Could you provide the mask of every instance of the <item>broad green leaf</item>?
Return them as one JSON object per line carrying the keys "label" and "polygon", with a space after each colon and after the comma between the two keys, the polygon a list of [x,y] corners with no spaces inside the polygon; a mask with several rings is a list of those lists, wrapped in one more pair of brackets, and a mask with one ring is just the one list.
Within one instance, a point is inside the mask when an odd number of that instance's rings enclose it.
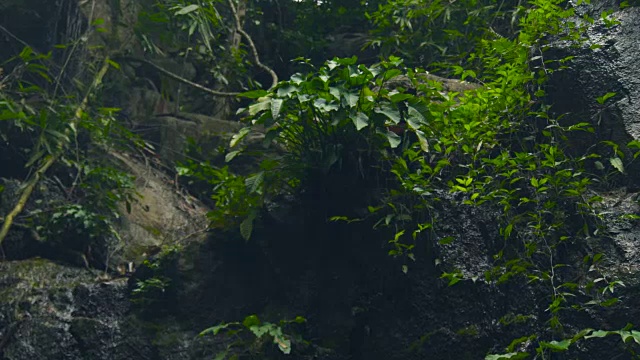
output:
{"label": "broad green leaf", "polygon": [[334,96],[336,100],[339,100],[342,92],[340,88],[334,87],[330,87],[329,89],[329,93],[333,96]]}
{"label": "broad green leaf", "polygon": [[300,85],[305,80],[302,74],[298,73],[297,73],[291,76],[291,82],[292,82],[297,85]]}
{"label": "broad green leaf", "polygon": [[286,84],[278,88],[277,92],[276,93],[278,97],[288,97],[298,89],[298,87],[290,84]]}
{"label": "broad green leaf", "polygon": [[391,148],[395,148],[399,146],[401,142],[401,138],[396,134],[395,133],[388,130],[387,129],[386,136],[387,138],[391,147]]}
{"label": "broad green leaf", "polygon": [[286,354],[290,354],[291,350],[291,341],[283,336],[274,336],[274,340],[273,341],[278,347],[281,351],[282,353]]}
{"label": "broad green leaf", "polygon": [[419,124],[422,125],[426,124],[426,120],[423,114],[419,112],[416,108],[412,106],[408,106],[407,112],[408,118],[408,120]]}
{"label": "broad green leaf", "polygon": [[359,99],[359,95],[354,93],[347,92],[343,92],[345,93],[342,93],[344,99],[346,103],[349,107],[356,107]]}
{"label": "broad green leaf", "polygon": [[271,110],[273,119],[277,119],[279,115],[283,103],[283,99],[273,99],[271,102]]}
{"label": "broad green leaf", "polygon": [[328,102],[324,99],[316,99],[314,102],[314,107],[324,112],[328,112],[338,110],[339,106],[335,103],[331,102]]}
{"label": "broad green leaf", "polygon": [[632,330],[630,332],[630,337],[638,344],[640,344],[640,331]]}
{"label": "broad green leaf", "polygon": [[393,124],[399,124],[401,120],[400,112],[399,112],[397,108],[393,108],[387,104],[383,104],[380,108],[373,110],[377,113],[385,115]]}
{"label": "broad green leaf", "polygon": [[271,99],[267,98],[267,99],[251,105],[249,107],[249,114],[252,116],[257,114],[262,111],[269,110],[271,105]]}
{"label": "broad green leaf", "polygon": [[369,122],[369,120],[368,116],[363,113],[359,112],[352,119],[357,130],[359,131],[364,128],[368,126]]}
{"label": "broad green leaf", "polygon": [[393,78],[403,73],[402,72],[402,71],[398,69],[390,69],[384,73],[384,79],[385,81]]}
{"label": "broad green leaf", "polygon": [[252,333],[257,337],[260,338],[266,334],[268,334],[272,335],[273,330],[275,326],[270,323],[266,323],[262,325],[256,325],[252,326],[249,328]]}
{"label": "broad green leaf", "polygon": [[541,342],[541,346],[545,348],[547,348],[554,351],[566,351],[572,343],[572,339],[566,339],[561,341]]}

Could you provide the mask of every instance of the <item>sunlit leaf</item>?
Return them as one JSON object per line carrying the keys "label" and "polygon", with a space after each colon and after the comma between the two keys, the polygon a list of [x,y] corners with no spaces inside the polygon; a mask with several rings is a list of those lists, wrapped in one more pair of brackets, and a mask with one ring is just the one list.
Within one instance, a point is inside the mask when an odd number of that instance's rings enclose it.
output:
{"label": "sunlit leaf", "polygon": [[358,112],[352,119],[355,126],[358,131],[368,126],[369,122],[369,120],[368,116],[361,112]]}
{"label": "sunlit leaf", "polygon": [[625,173],[624,168],[624,166],[622,160],[618,157],[617,156],[609,159],[610,162],[613,167],[617,169],[620,173]]}
{"label": "sunlit leaf", "polygon": [[175,12],[175,15],[185,15],[194,11],[198,10],[200,7],[200,6],[195,4],[191,4],[191,5],[186,6]]}

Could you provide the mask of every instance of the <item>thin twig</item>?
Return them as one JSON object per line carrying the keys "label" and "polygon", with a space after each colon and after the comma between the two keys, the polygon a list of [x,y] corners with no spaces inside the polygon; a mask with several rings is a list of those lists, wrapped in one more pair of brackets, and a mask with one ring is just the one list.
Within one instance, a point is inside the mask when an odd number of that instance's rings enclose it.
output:
{"label": "thin twig", "polygon": [[26,47],[33,49],[30,45],[21,39],[19,38],[7,29],[1,25],[0,26],[0,30],[2,30],[5,34],[21,44]]}

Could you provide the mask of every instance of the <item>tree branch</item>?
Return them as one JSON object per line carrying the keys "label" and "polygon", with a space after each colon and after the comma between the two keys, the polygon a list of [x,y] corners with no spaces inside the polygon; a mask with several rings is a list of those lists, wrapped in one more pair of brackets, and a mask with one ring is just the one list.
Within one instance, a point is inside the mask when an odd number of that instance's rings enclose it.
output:
{"label": "tree branch", "polygon": [[190,86],[213,95],[218,96],[223,96],[232,97],[236,96],[240,94],[240,92],[222,92],[213,90],[184,78],[156,64],[151,61],[144,59],[132,57],[118,57],[115,59],[129,60],[127,61],[140,62],[146,64],[150,66],[159,72],[173,79]]}
{"label": "tree branch", "polygon": [[269,89],[273,88],[277,85],[278,81],[278,77],[274,70],[267,66],[261,63],[257,49],[252,39],[247,32],[244,31],[239,17],[235,6],[233,2],[235,0],[228,0],[229,5],[232,11],[234,17],[237,30],[246,40],[251,51],[253,55],[254,61],[257,66],[266,71],[271,75],[272,79],[272,84]]}
{"label": "tree branch", "polygon": [[[46,172],[62,155],[64,151],[64,137],[62,137],[53,151],[48,157],[46,157],[34,174],[28,181],[13,210],[6,215],[4,222],[0,231],[0,245],[1,245],[9,231],[16,216],[20,214],[26,205],[33,191]],[[64,133],[68,137],[72,128],[76,128],[88,103],[90,97],[92,93],[101,83],[110,65],[108,56],[106,57],[102,66],[79,106],[77,107],[73,117]]]}
{"label": "tree branch", "polygon": [[[214,90],[193,82],[158,65],[151,61],[144,59],[132,57],[118,57],[115,59],[119,59],[143,63],[150,66],[159,72],[175,80],[199,90],[210,94],[216,96],[234,97],[240,94],[240,92],[223,92]],[[228,2],[232,12],[237,30],[246,40],[253,56],[253,60],[258,67],[268,72],[272,79],[272,83],[269,89],[274,88],[278,82],[278,77],[274,70],[264,64],[260,61],[257,49],[250,35],[242,29],[242,25],[235,6],[232,0]]]}

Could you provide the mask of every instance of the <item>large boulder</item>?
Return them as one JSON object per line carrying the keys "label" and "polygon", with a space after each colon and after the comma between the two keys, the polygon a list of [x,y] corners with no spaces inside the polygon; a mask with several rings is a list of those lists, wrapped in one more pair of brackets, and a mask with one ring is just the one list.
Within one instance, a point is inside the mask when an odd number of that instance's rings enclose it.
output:
{"label": "large boulder", "polygon": [[[577,48],[566,42],[557,42],[552,44],[551,51],[545,55],[545,59],[558,59],[573,56],[566,69],[553,73],[549,86],[549,102],[553,104],[553,109],[557,115],[566,114],[565,123],[589,122],[595,127],[595,133],[590,136],[575,136],[573,140],[579,155],[596,146],[601,154],[610,155],[612,148],[602,145],[602,141],[609,140],[619,144],[629,159],[632,153],[624,147],[630,140],[640,140],[640,104],[636,101],[640,96],[640,69],[637,65],[640,61],[640,55],[637,44],[640,40],[640,29],[637,25],[640,15],[640,7],[631,7],[620,9],[604,2],[594,2],[593,6],[583,6],[578,8],[578,14],[590,14],[597,20],[589,26],[584,34],[585,41]],[[599,13],[608,8],[614,12],[608,17],[609,23],[599,18]],[[601,104],[596,99],[608,93],[616,93],[613,97]],[[627,170],[637,174],[638,164],[632,163]]]}

